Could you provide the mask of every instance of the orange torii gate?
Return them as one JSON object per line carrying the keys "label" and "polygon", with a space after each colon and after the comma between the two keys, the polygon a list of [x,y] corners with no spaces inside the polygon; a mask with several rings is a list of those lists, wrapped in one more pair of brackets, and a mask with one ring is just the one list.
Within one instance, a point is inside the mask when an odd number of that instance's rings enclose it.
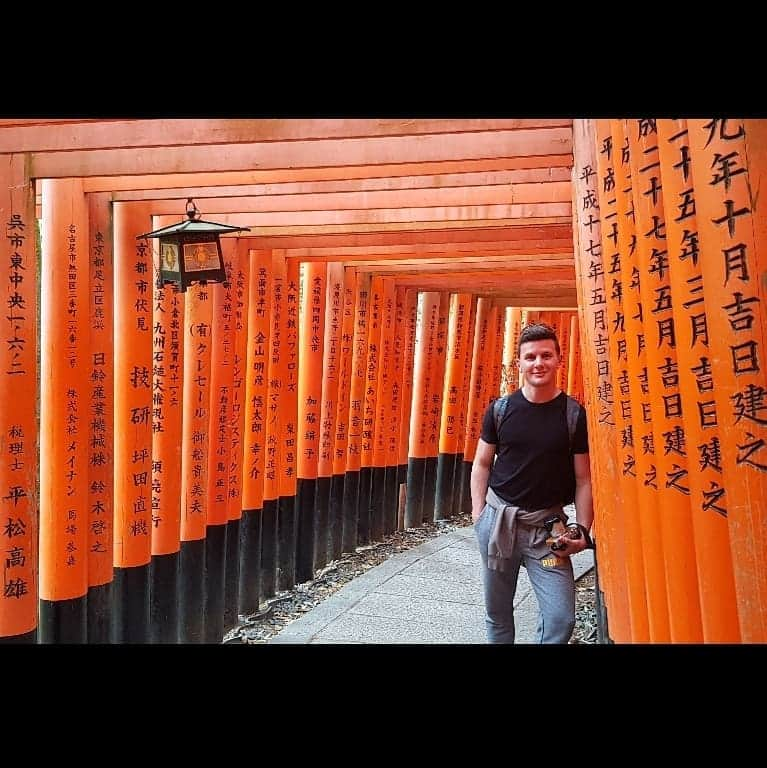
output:
{"label": "orange torii gate", "polygon": [[[764,239],[758,187],[765,161],[760,121],[520,120],[249,120],[0,121],[0,260],[9,270],[0,421],[0,496],[7,556],[0,620],[0,637],[15,641],[214,642],[227,627],[342,552],[390,533],[399,517],[408,441],[437,443],[458,423],[460,446],[452,473],[424,448],[422,459],[438,475],[419,502],[443,517],[465,505],[478,417],[508,381],[516,345],[506,315],[553,323],[568,359],[559,384],[587,401],[597,513],[595,528],[609,639],[621,642],[758,642],[762,637],[765,554],[757,536],[763,499],[763,287],[756,282]],[[230,285],[192,288],[184,294],[154,288],[153,253],[137,236],[178,211],[189,195],[219,221],[253,227],[255,236],[227,241]],[[439,293],[447,350],[457,341],[458,318],[445,310],[463,296],[466,348],[476,347],[476,321],[485,332],[476,360],[451,361],[443,384],[436,342],[418,364],[413,343],[417,302]],[[343,269],[343,315],[338,339],[318,333],[317,351],[300,343],[299,296],[312,290],[301,274],[327,262],[328,281],[316,299],[327,327],[333,318],[330,271]],[[34,249],[35,185],[40,198],[43,267],[39,278]],[[299,428],[309,400],[317,400],[318,433],[309,438]],[[418,434],[411,432],[414,386],[424,386]],[[41,371],[35,359],[37,283],[41,290]],[[306,468],[304,449],[321,453],[316,469]],[[43,432],[29,393],[40,391]],[[374,327],[372,285],[379,294]],[[315,376],[304,379],[313,353]],[[318,484],[312,494],[296,478]]]}

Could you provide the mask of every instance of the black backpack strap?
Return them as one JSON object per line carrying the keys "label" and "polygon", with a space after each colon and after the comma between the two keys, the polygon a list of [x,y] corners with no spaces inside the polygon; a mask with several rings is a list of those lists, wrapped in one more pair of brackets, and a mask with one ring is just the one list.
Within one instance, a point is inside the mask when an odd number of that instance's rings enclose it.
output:
{"label": "black backpack strap", "polygon": [[494,421],[497,439],[499,442],[499,427],[507,408],[510,395],[505,395],[494,400],[493,409]]}
{"label": "black backpack strap", "polygon": [[574,441],[574,439],[581,407],[577,400],[568,395],[566,403],[566,412],[569,440],[570,451],[572,452]]}

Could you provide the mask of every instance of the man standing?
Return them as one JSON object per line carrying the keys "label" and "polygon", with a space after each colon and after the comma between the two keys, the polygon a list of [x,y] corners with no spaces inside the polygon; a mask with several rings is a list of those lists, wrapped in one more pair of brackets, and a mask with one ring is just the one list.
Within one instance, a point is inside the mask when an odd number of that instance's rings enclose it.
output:
{"label": "man standing", "polygon": [[[481,553],[488,643],[514,643],[515,635],[513,605],[520,565],[525,566],[537,599],[540,615],[537,634],[537,643],[568,643],[575,624],[575,588],[570,556],[592,545],[589,533],[593,520],[593,512],[585,409],[556,387],[556,374],[562,358],[554,329],[544,324],[533,324],[522,329],[518,344],[519,366],[523,376],[523,387],[507,397],[503,410],[491,403],[484,416],[471,474],[472,515]],[[575,501],[576,521],[552,541],[550,530],[568,522],[562,507]]]}

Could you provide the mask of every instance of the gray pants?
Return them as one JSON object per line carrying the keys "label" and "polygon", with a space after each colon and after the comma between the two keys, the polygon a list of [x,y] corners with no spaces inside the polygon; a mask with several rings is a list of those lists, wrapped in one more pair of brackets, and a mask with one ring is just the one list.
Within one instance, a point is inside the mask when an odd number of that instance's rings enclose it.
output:
{"label": "gray pants", "polygon": [[524,563],[538,603],[539,613],[536,643],[567,644],[575,625],[575,594],[573,568],[569,557],[562,559],[556,557],[541,544],[547,533],[541,528],[517,523],[516,545],[505,571],[489,570],[487,566],[487,548],[497,510],[486,504],[475,526],[481,556],[486,614],[486,627],[488,642],[492,644],[504,643],[513,644],[515,640],[514,602],[520,565]]}

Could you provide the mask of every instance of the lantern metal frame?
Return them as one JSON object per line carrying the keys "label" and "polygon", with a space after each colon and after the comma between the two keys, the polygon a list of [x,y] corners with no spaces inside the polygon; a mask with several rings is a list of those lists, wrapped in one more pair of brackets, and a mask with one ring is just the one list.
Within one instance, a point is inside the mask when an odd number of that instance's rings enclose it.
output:
{"label": "lantern metal frame", "polygon": [[251,230],[247,227],[239,227],[202,220],[201,215],[192,198],[188,198],[186,205],[187,220],[137,236],[137,239],[155,238],[159,240],[159,268],[157,272],[157,286],[161,288],[168,284],[176,284],[180,292],[185,292],[188,286],[196,283],[205,284],[209,282],[226,284],[227,281],[219,235]]}

